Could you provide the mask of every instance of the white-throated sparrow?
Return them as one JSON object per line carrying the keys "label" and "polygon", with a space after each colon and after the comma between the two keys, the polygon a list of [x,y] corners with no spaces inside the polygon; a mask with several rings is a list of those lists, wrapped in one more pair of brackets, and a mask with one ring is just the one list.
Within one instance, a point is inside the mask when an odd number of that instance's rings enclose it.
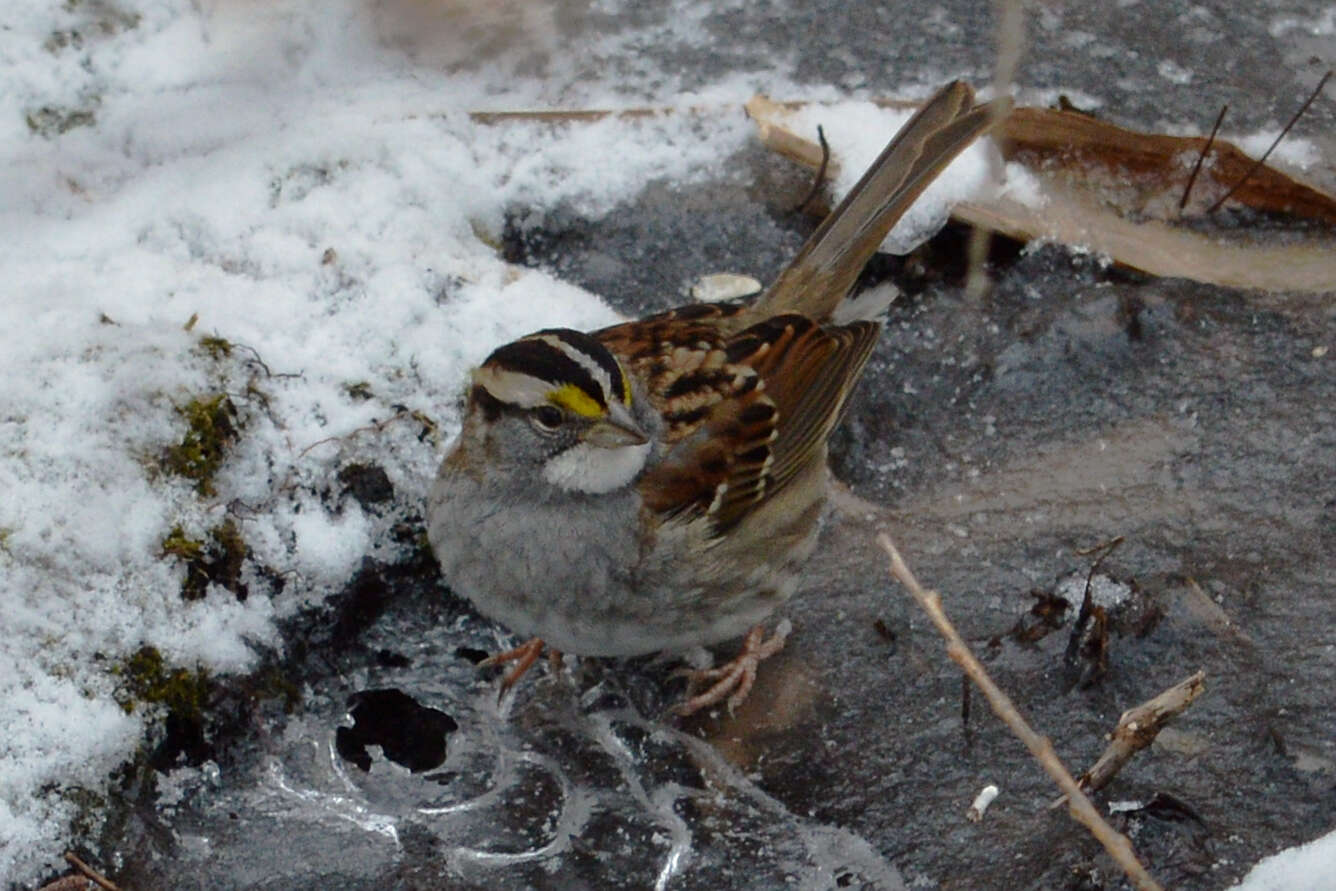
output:
{"label": "white-throated sparrow", "polygon": [[862,318],[846,318],[846,299],[863,267],[902,214],[951,160],[991,124],[994,110],[973,104],[972,89],[958,81],[942,89],[908,122],[780,276],[754,303],[695,304],[589,333],[565,329],[543,330],[498,348],[473,372],[461,432],[446,456],[428,500],[428,534],[448,584],[488,616],[534,641],[499,658],[521,660],[506,682],[511,684],[544,646],[590,656],[628,656],[718,643],[751,631],[739,661],[699,676],[713,685],[678,708],[684,714],[729,697],[730,708],[747,695],[758,660],[782,646],[782,637],[763,643],[759,625],[795,592],[801,567],[815,547],[827,489],[826,444],[878,336],[885,300]]}

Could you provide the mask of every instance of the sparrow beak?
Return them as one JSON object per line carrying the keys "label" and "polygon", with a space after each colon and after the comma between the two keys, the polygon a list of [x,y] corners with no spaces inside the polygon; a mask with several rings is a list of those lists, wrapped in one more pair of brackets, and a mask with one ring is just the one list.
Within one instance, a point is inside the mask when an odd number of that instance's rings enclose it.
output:
{"label": "sparrow beak", "polygon": [[597,447],[610,449],[641,445],[648,442],[649,438],[625,406],[615,403],[610,405],[606,416],[589,427],[581,438],[584,442]]}

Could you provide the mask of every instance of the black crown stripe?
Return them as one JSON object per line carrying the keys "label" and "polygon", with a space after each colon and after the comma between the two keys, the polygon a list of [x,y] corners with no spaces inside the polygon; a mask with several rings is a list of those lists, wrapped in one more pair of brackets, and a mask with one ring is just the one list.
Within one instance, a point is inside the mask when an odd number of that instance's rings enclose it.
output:
{"label": "black crown stripe", "polygon": [[482,364],[527,375],[557,386],[568,384],[575,385],[606,410],[607,403],[601,387],[594,379],[590,372],[552,345],[541,340],[523,339],[497,348]]}
{"label": "black crown stripe", "polygon": [[626,381],[619,363],[607,348],[593,336],[573,329],[560,328],[541,331],[534,336],[545,335],[555,337],[593,361],[607,373],[612,391],[609,395],[612,399],[625,400],[628,395]]}

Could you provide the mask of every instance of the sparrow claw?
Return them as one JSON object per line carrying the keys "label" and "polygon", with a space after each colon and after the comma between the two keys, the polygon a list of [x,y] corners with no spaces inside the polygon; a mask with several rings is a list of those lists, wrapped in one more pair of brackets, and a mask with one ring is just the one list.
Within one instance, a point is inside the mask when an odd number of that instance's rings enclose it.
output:
{"label": "sparrow claw", "polygon": [[[775,632],[768,640],[764,638],[764,627],[758,625],[750,631],[744,640],[741,652],[731,661],[716,668],[696,670],[681,670],[673,674],[688,676],[688,698],[671,709],[672,714],[685,717],[725,700],[730,717],[749,694],[754,684],[758,664],[782,650],[791,627],[787,621],[780,623]],[[707,684],[708,688],[699,694],[695,692]]]}
{"label": "sparrow claw", "polygon": [[[515,663],[503,677],[498,694],[498,702],[505,697],[506,693],[522,678],[537,660],[545,647],[544,640],[535,637],[512,649],[490,656],[479,663],[480,668],[494,667],[511,662]],[[554,664],[559,664],[561,653],[549,647],[549,659]]]}

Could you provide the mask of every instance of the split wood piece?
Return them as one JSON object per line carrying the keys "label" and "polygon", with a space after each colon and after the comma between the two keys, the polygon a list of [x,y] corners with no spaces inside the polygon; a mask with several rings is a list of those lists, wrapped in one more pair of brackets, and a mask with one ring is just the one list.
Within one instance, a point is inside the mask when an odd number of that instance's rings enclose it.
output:
{"label": "split wood piece", "polygon": [[1044,183],[1045,206],[1038,209],[1004,197],[985,203],[961,203],[952,210],[955,217],[974,225],[985,226],[1019,241],[1044,240],[1084,247],[1112,258],[1116,262],[1156,276],[1184,278],[1206,284],[1269,292],[1296,292],[1326,299],[1336,272],[1332,244],[1319,240],[1312,243],[1270,244],[1242,239],[1226,240],[1154,220],[1133,221],[1106,208],[1093,193],[1050,180]]}
{"label": "split wood piece", "polygon": [[611,117],[631,119],[653,117],[682,111],[703,112],[712,109],[677,109],[666,107],[636,107],[621,109],[529,109],[490,111],[474,111],[469,113],[469,118],[472,122],[490,126],[507,123],[592,123]]}
{"label": "split wood piece", "polygon": [[[1156,190],[1172,182],[1182,186],[1187,170],[1183,160],[1197,157],[1207,145],[1207,137],[1178,137],[1129,129],[1077,112],[1028,107],[1016,109],[998,132],[1007,160],[1022,160],[1032,169],[1053,163],[1067,168],[1074,164],[1095,165],[1114,172],[1135,186]],[[1256,161],[1229,141],[1215,139],[1207,155],[1206,170],[1221,192],[1241,182],[1232,199],[1257,211],[1282,214],[1336,225],[1336,198],[1297,177],[1264,165],[1253,170]],[[1215,196],[1202,195],[1201,204],[1208,205]]]}
{"label": "split wood piece", "polygon": [[1058,758],[1049,740],[1030,728],[1006,694],[998,688],[945,614],[938,594],[924,589],[913,575],[889,537],[884,533],[878,536],[878,541],[889,556],[891,572],[904,586],[925,611],[946,641],[948,656],[959,664],[986,696],[993,710],[1032,753],[1044,769],[1068,797],[1069,813],[1092,833],[1124,871],[1135,887],[1144,891],[1161,888],[1138,859],[1130,841],[1105,821]]}
{"label": "split wood piece", "polygon": [[[1232,199],[1257,211],[1280,214],[1336,225],[1336,196],[1294,175],[1264,164],[1254,170],[1256,161],[1229,141],[1204,137],[1184,137],[1138,131],[1110,123],[1079,112],[1027,106],[1015,107],[994,132],[1006,161],[1019,160],[1033,172],[1055,167],[1066,169],[1078,165],[1092,165],[1106,169],[1142,189],[1158,189],[1180,182],[1184,158],[1197,158],[1206,148],[1211,177],[1221,190],[1239,184]],[[810,140],[788,131],[781,122],[790,113],[811,104],[804,102],[777,102],[759,94],[745,105],[747,113],[756,122],[761,140],[772,150],[814,170],[820,159],[819,151]],[[883,108],[913,110],[917,104],[900,100],[877,99],[872,103]],[[830,169],[833,177],[837,162],[832,160]]]}
{"label": "split wood piece", "polygon": [[[1319,234],[1284,244],[1260,242],[1247,228],[1212,234],[1174,224],[1185,173],[1181,159],[1198,155],[1207,141],[1200,137],[1175,137],[1131,131],[1078,113],[1026,107],[1014,109],[995,133],[1005,158],[1023,165],[1040,183],[1043,207],[1033,207],[1005,197],[956,204],[952,216],[1021,241],[1046,240],[1084,247],[1151,274],[1265,291],[1329,294],[1333,275],[1333,239]],[[1233,199],[1261,212],[1281,213],[1336,226],[1336,197],[1268,166],[1261,166],[1237,190]],[[758,95],[745,106],[764,144],[773,151],[815,171],[820,163],[820,146],[787,128],[785,118],[804,103],[779,103]],[[1247,175],[1254,162],[1230,143],[1216,140],[1209,154],[1213,190],[1196,189],[1203,203]],[[838,175],[838,157],[827,163],[828,178]],[[913,107],[905,103],[884,101],[876,104],[886,107]]]}
{"label": "split wood piece", "polygon": [[[1174,717],[1181,713],[1205,690],[1205,672],[1201,670],[1149,700],[1123,713],[1111,735],[1109,745],[1094,765],[1081,775],[1077,782],[1083,792],[1092,793],[1102,789],[1138,751],[1150,745],[1164,726]],[[1066,802],[1066,795],[1055,801],[1050,807],[1057,807]]]}

